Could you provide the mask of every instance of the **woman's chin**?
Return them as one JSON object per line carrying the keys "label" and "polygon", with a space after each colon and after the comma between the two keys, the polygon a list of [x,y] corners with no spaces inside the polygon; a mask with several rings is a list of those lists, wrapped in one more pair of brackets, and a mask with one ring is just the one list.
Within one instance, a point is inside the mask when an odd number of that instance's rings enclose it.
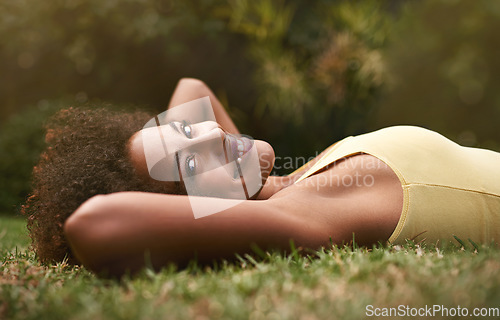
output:
{"label": "woman's chin", "polygon": [[255,140],[255,145],[256,145],[259,158],[259,163],[261,172],[262,180],[262,185],[264,185],[267,179],[271,173],[274,163],[275,159],[275,154],[273,149],[271,145],[265,141],[259,140]]}

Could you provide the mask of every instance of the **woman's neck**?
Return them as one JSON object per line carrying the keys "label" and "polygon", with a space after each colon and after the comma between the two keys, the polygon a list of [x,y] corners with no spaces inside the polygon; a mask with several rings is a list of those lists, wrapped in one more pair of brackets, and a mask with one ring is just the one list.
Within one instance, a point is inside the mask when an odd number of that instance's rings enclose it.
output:
{"label": "woman's neck", "polygon": [[291,185],[296,181],[295,177],[287,176],[269,176],[265,184],[256,199],[259,200],[264,200],[268,199],[275,194],[281,190]]}

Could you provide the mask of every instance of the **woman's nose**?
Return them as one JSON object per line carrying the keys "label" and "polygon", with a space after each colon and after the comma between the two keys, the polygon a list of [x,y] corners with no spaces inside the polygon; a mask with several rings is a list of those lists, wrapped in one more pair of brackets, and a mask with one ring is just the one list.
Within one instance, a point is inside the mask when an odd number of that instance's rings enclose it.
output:
{"label": "woman's nose", "polygon": [[211,131],[220,127],[218,123],[214,121],[205,121],[201,122],[193,124],[193,126],[201,132],[206,132]]}
{"label": "woman's nose", "polygon": [[205,122],[199,123],[192,125],[193,137],[188,140],[188,147],[191,149],[195,149],[199,150],[204,149],[210,150],[214,152],[221,151],[223,152],[223,142],[225,133],[219,126],[216,122],[212,121],[207,121]]}

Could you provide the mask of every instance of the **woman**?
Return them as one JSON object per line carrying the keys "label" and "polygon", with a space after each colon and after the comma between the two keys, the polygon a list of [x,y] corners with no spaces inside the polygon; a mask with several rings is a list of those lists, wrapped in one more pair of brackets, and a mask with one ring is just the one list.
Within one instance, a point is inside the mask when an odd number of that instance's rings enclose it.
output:
{"label": "woman", "polygon": [[[65,253],[93,270],[117,274],[140,269],[147,262],[158,268],[172,262],[182,265],[194,258],[204,263],[216,258],[231,258],[236,253],[249,252],[251,247],[287,249],[292,239],[299,247],[316,248],[334,243],[347,243],[353,240],[362,245],[371,245],[379,242],[404,243],[405,239],[436,241],[456,237],[486,243],[500,239],[500,154],[486,150],[461,147],[436,133],[417,127],[392,127],[356,137],[349,137],[333,145],[296,172],[286,177],[269,176],[274,158],[272,147],[263,141],[255,141],[261,170],[262,188],[246,196],[252,200],[243,200],[186,196],[186,180],[155,179],[148,164],[149,137],[145,130],[131,124],[137,118],[146,123],[145,115],[136,114],[123,120],[114,115],[106,119],[107,136],[115,132],[113,145],[103,148],[92,146],[103,134],[97,123],[77,144],[88,143],[75,148],[74,135],[63,132],[69,125],[62,125],[47,135],[52,145],[35,171],[35,192],[25,208],[37,252],[46,261],[58,259]],[[200,147],[215,131],[228,139],[240,133],[220,103],[204,83],[193,79],[184,79],[179,82],[169,107],[208,96],[212,104],[217,125],[206,123],[198,127],[184,127],[169,123],[157,128],[170,134],[161,141],[178,141],[181,149],[196,141]],[[180,160],[178,152],[170,154],[171,172],[187,177],[196,162],[190,158]],[[218,209],[196,220],[192,200],[203,206]],[[53,171],[62,163],[56,159],[66,157],[66,162],[77,161],[65,172]],[[91,119],[80,113],[73,125],[87,126]],[[46,185],[49,179],[64,179],[68,182],[61,188],[60,184]],[[93,157],[85,156],[86,148],[97,148]],[[209,184],[215,188],[221,183],[215,178]],[[77,150],[68,155],[68,144]],[[88,169],[83,177],[74,172]],[[129,125],[116,127],[120,121]]]}

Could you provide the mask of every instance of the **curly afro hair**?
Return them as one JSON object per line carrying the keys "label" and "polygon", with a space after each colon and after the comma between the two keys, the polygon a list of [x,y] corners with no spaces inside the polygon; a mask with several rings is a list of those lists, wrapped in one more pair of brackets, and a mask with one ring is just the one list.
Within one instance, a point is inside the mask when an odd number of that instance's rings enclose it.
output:
{"label": "curly afro hair", "polygon": [[33,247],[40,261],[44,263],[58,262],[67,258],[69,263],[78,264],[71,252],[63,232],[64,221],[84,202],[95,195],[124,191],[139,191],[163,193],[176,193],[164,186],[146,183],[135,174],[134,168],[128,159],[127,142],[132,135],[143,127],[152,116],[147,113],[139,111],[131,112],[120,112],[105,108],[69,108],[58,112],[49,120],[46,126],[47,132],[46,136],[47,148],[42,154],[38,164],[33,168],[33,191],[23,207],[23,213],[27,218],[27,223]]}

